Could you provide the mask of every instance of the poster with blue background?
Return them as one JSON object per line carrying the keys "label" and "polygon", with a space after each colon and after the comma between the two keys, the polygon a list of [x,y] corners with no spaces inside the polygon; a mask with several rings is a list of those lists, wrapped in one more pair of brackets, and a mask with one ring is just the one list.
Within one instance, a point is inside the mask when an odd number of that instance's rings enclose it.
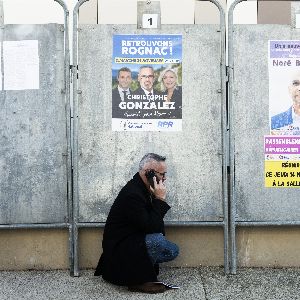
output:
{"label": "poster with blue background", "polygon": [[113,41],[112,76],[112,131],[182,131],[182,35],[173,35],[113,35]]}

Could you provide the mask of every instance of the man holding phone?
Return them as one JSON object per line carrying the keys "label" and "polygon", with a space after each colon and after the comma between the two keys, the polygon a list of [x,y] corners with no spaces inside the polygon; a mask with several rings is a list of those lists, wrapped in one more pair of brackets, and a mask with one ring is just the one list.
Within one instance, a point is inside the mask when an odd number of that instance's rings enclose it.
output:
{"label": "man holding phone", "polygon": [[167,189],[165,184],[167,167],[165,162],[166,158],[157,154],[152,153],[148,153],[141,160],[139,166],[139,172],[135,174],[131,180],[123,187],[114,202],[110,211],[105,225],[102,244],[103,252],[100,258],[95,274],[97,276],[102,275],[103,279],[118,285],[126,285],[130,291],[136,292],[153,293],[161,293],[166,290],[166,286],[161,283],[157,283],[157,276],[159,272],[159,263],[173,260],[178,256],[179,250],[177,245],[169,241],[165,237],[164,223],[163,219],[170,207],[166,202]]}

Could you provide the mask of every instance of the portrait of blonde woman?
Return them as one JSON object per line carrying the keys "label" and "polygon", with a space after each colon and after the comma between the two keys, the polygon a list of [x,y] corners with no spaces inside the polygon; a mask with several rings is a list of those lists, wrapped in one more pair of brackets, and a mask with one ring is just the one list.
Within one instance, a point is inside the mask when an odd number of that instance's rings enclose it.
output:
{"label": "portrait of blonde woman", "polygon": [[177,70],[175,69],[164,69],[166,70],[162,71],[159,77],[159,81],[161,84],[161,91],[162,91],[164,95],[168,95],[166,101],[175,103],[175,111],[173,111],[170,115],[170,117],[175,118],[182,118],[182,87],[178,85],[178,79]]}

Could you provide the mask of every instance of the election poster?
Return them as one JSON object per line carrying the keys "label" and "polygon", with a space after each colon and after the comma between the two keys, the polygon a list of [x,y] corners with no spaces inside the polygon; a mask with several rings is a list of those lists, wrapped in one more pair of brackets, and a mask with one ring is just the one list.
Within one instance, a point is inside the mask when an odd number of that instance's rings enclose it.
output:
{"label": "election poster", "polygon": [[271,135],[300,135],[300,40],[271,40],[269,43],[269,105],[270,127],[270,131]]}
{"label": "election poster", "polygon": [[112,131],[182,131],[182,35],[171,34],[165,35],[113,35],[112,81]]}
{"label": "election poster", "polygon": [[294,136],[270,135],[264,137],[265,166],[265,187],[270,187],[291,188],[300,187],[300,136]]}
{"label": "election poster", "polygon": [[291,188],[300,187],[300,40],[270,40],[268,45],[269,49],[269,113],[270,135],[264,136],[265,170],[265,187],[280,188]]}

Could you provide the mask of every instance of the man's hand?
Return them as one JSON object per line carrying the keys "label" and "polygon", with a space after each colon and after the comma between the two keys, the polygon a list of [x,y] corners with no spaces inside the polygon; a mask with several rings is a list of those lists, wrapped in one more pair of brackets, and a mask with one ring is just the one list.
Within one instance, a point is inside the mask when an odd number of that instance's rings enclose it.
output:
{"label": "man's hand", "polygon": [[165,201],[167,192],[166,187],[163,181],[161,179],[158,184],[155,175],[153,178],[154,187],[153,189],[151,185],[150,188],[151,192],[154,194],[155,198],[159,199],[163,201]]}

